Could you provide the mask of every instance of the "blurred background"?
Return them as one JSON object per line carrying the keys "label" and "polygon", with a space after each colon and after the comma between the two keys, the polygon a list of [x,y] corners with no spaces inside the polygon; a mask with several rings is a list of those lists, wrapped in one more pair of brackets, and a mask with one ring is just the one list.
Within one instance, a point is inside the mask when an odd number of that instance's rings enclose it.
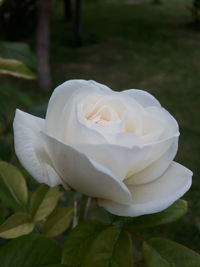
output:
{"label": "blurred background", "polygon": [[[53,89],[62,82],[71,79],[92,79],[105,84],[115,90],[122,90],[132,88],[137,88],[146,90],[155,96],[162,104],[177,120],[180,126],[180,145],[176,160],[189,168],[194,172],[193,185],[191,189],[184,197],[189,203],[189,212],[185,217],[176,223],[147,231],[144,236],[151,234],[165,236],[183,244],[200,252],[200,179],[198,170],[200,165],[200,143],[199,139],[200,125],[199,115],[200,99],[200,0],[37,0],[0,0],[0,159],[20,166],[14,154],[12,125],[15,109],[18,108],[38,116],[44,117],[47,103]],[[0,209],[4,207],[0,201]]]}

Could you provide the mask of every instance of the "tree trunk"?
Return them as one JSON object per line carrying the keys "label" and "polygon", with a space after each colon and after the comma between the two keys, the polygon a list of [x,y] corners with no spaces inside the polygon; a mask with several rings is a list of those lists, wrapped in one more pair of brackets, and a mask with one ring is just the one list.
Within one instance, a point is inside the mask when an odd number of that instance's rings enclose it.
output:
{"label": "tree trunk", "polygon": [[49,37],[50,33],[50,0],[37,0],[37,29],[36,46],[38,61],[38,69],[37,67],[38,75],[38,80],[39,86],[43,91],[47,91],[51,86],[52,85],[51,78],[50,70],[49,57],[49,51],[50,41]]}
{"label": "tree trunk", "polygon": [[71,20],[72,16],[72,5],[71,0],[63,0],[64,8],[64,18],[67,20]]}
{"label": "tree trunk", "polygon": [[81,29],[82,31],[81,26],[81,11],[82,1],[80,0],[76,0],[75,3],[74,21],[74,36],[75,40],[79,45],[81,42]]}

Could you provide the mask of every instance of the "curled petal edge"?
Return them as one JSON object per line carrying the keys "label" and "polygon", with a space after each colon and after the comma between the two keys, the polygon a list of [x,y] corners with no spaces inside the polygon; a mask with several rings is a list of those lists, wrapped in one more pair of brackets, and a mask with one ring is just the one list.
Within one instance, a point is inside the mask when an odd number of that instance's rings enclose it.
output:
{"label": "curled petal edge", "polygon": [[[188,191],[191,186],[192,182],[192,177],[193,173],[188,169],[180,164],[173,162],[172,163],[166,172],[159,178],[155,181],[144,185],[134,186],[130,189],[132,193],[133,199],[132,203],[127,205],[117,203],[112,201],[108,201],[103,199],[98,200],[99,205],[103,207],[108,211],[113,214],[120,216],[125,216],[134,217],[147,214],[151,214],[159,212],[167,208],[171,205]],[[166,192],[168,190],[172,190],[174,192]],[[173,173],[178,176],[172,177]],[[158,193],[161,195],[156,199]]]}
{"label": "curled petal edge", "polygon": [[24,112],[20,110],[16,110],[16,114],[14,120],[13,126],[14,130],[14,141],[15,151],[18,157],[18,158],[22,165],[38,182],[47,184],[50,186],[54,186],[60,184],[61,182],[59,177],[55,170],[51,167],[48,156],[44,150],[42,139],[40,137],[40,133],[44,128],[45,123],[44,119],[39,118]]}
{"label": "curled petal edge", "polygon": [[130,203],[132,197],[130,192],[127,186],[113,175],[111,171],[107,169],[95,161],[89,158],[84,154],[80,152],[72,146],[64,143],[60,140],[55,137],[45,133],[41,131],[41,136],[44,141],[53,165],[56,170],[60,175],[62,182],[68,184],[72,188],[79,192],[92,197],[108,199],[116,201],[120,203]]}

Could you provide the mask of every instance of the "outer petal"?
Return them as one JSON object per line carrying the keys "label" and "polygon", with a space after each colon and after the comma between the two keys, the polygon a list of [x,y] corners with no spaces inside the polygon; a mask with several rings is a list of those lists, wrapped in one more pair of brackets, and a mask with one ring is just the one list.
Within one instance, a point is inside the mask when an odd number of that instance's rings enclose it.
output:
{"label": "outer petal", "polygon": [[174,137],[173,142],[169,148],[163,155],[150,165],[141,171],[127,178],[124,182],[128,185],[134,185],[147,183],[152,181],[156,179],[162,175],[166,170],[169,166],[170,164],[173,160],[177,152],[178,146],[178,137]]}
{"label": "outer petal", "polygon": [[[119,145],[105,144],[78,144],[74,145],[78,150],[89,157],[102,165],[106,168],[112,171],[112,172],[118,179],[122,180],[127,184],[142,184],[155,179],[159,177],[167,168],[173,159],[176,153],[178,140],[178,137],[174,137],[153,144],[153,143],[142,147],[136,146],[131,148],[123,147]],[[157,164],[158,160],[162,166]]]}
{"label": "outer petal", "polygon": [[66,104],[69,99],[73,94],[75,91],[80,90],[80,91],[84,88],[90,91],[93,89],[98,88],[96,89],[106,90],[110,91],[111,90],[107,87],[98,83],[93,81],[79,80],[70,80],[65,82],[56,88],[53,93],[50,99],[47,110],[46,119],[46,124],[48,132],[54,134],[56,130],[56,124],[59,120],[63,110]]}
{"label": "outer petal", "polygon": [[116,201],[120,203],[126,203],[130,202],[131,198],[131,194],[126,185],[116,178],[114,176],[111,171],[107,169],[78,151],[74,148],[44,133],[42,133],[43,138],[46,143],[47,148],[50,156],[55,167],[60,174],[64,183],[66,183],[76,190],[84,194],[94,197],[102,198],[111,200]]}
{"label": "outer petal", "polygon": [[137,166],[141,161],[145,159],[146,155],[148,155],[149,149],[148,147],[143,147],[141,148],[137,146],[131,148],[123,147],[118,145],[106,144],[92,145],[94,144],[76,144],[75,147],[81,152],[111,171],[119,180],[123,180],[126,176],[130,168],[130,167]]}
{"label": "outer petal", "polygon": [[137,89],[128,89],[130,90],[126,90],[122,91],[122,93],[128,95],[133,98],[138,102],[144,107],[152,106],[161,107],[161,106],[158,100],[153,96],[149,93],[145,91]]}
{"label": "outer petal", "polygon": [[49,164],[50,163],[47,155],[44,150],[42,139],[40,137],[40,133],[44,128],[44,119],[39,118],[28,114],[17,109],[13,125],[14,129],[14,136],[15,150],[18,157],[21,163],[28,172],[37,180],[42,183],[49,184],[47,185],[54,186],[58,184],[61,183],[58,175],[55,171]]}
{"label": "outer petal", "polygon": [[190,188],[192,180],[192,172],[188,169],[181,165],[175,162],[173,162],[164,174],[158,179],[152,182],[147,184],[134,186],[130,188],[133,198],[132,203],[128,205],[120,204],[111,201],[103,200],[99,200],[99,205],[102,206],[110,212],[117,215],[122,216],[137,216],[159,212],[165,209],[178,199]]}
{"label": "outer petal", "polygon": [[158,160],[167,152],[174,143],[176,141],[178,141],[178,136],[173,136],[175,137],[170,138],[160,141],[148,144],[143,147],[148,148],[148,153],[146,153],[142,159],[142,160],[139,161],[135,163],[135,162],[132,163],[134,164],[130,167],[129,172],[126,177],[127,178],[142,171],[149,166]]}
{"label": "outer petal", "polygon": [[163,138],[168,138],[174,136],[179,136],[179,127],[177,122],[175,119],[166,109],[162,108],[161,109],[156,107],[150,107],[146,108],[146,110],[148,113],[153,115],[159,119],[164,122],[165,128],[165,132]]}

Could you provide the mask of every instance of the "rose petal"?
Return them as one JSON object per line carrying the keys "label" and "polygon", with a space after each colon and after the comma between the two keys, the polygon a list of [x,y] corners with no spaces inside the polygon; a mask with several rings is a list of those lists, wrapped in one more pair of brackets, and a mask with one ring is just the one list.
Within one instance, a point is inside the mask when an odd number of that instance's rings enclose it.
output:
{"label": "rose petal", "polygon": [[[112,171],[112,172],[118,179],[126,181],[135,184],[145,183],[143,181],[149,180],[153,180],[157,178],[164,172],[173,159],[175,154],[178,141],[178,137],[173,137],[173,138],[143,146],[142,147],[136,146],[131,147],[131,148],[118,145],[106,144],[75,144],[74,146],[81,152],[85,154],[90,158],[94,160],[102,165],[106,168]],[[162,170],[155,162],[160,159],[163,159],[162,165],[164,169]],[[149,167],[149,169],[152,173],[148,174],[146,168]],[[141,176],[144,169],[143,179],[141,179],[140,173],[141,171]],[[157,175],[160,171],[160,175]],[[152,176],[155,175],[155,177]]]}
{"label": "rose petal", "polygon": [[106,90],[108,92],[112,91],[109,87],[103,84],[97,82],[93,80],[88,80],[87,82],[91,84],[89,85],[97,86],[95,87],[100,88],[104,90],[105,91]]}
{"label": "rose petal", "polygon": [[173,160],[177,152],[178,146],[178,137],[175,137],[173,142],[167,151],[158,159],[150,165],[139,172],[127,178],[124,182],[128,185],[134,185],[147,183],[152,181],[156,179],[162,175],[169,166],[170,164]]}
{"label": "rose petal", "polygon": [[[158,141],[163,139],[163,137],[165,134],[166,126],[165,124],[165,120],[164,120],[157,115],[159,114],[151,114],[151,112],[145,110],[149,108],[145,108],[144,110],[142,118],[143,122],[143,127],[142,131],[141,138],[144,144],[146,144]],[[159,108],[157,108],[157,113],[161,113],[161,109]],[[150,107],[150,108],[154,108],[155,107]]]}
{"label": "rose petal", "polygon": [[58,175],[53,168],[49,165],[49,161],[48,156],[43,149],[43,142],[40,136],[40,131],[44,130],[44,119],[39,118],[19,110],[16,110],[16,113],[13,126],[14,128],[14,136],[15,150],[18,157],[21,163],[28,172],[39,182],[47,184],[51,186],[55,186],[61,182]]}
{"label": "rose petal", "polygon": [[46,126],[48,130],[52,133],[54,133],[55,129],[55,125],[58,121],[61,115],[63,109],[66,103],[66,102],[74,92],[82,87],[87,84],[87,81],[83,80],[69,80],[60,85],[56,88],[55,89],[52,94],[48,104],[46,116]]}
{"label": "rose petal", "polygon": [[159,102],[154,96],[147,92],[142,90],[136,89],[128,89],[130,90],[126,90],[122,91],[122,93],[128,95],[133,98],[138,102],[144,107],[152,106],[161,107],[161,106]]}
{"label": "rose petal", "polygon": [[57,132],[56,136],[64,142],[69,144],[84,143],[93,143],[98,144],[107,143],[107,142],[103,135],[99,132],[93,128],[91,128],[87,127],[87,124],[82,123],[78,116],[77,111],[76,103],[75,99],[72,99],[70,104],[64,107],[63,112],[62,110],[62,115],[60,115],[60,123],[58,123],[57,128]]}
{"label": "rose petal", "polygon": [[43,140],[46,142],[46,146],[48,149],[49,154],[55,167],[60,174],[62,178],[63,182],[69,185],[74,189],[84,194],[89,196],[107,199],[117,201],[121,203],[125,203],[130,202],[131,198],[131,194],[125,184],[124,184],[113,175],[112,172],[93,160],[89,159],[86,155],[82,154],[73,147],[63,143],[55,138],[42,132]]}
{"label": "rose petal", "polygon": [[178,138],[179,137],[175,136],[174,137],[162,140],[157,142],[153,142],[144,146],[147,150],[147,152],[140,161],[137,162],[133,161],[131,167],[130,165],[129,171],[127,174],[126,178],[130,177],[133,175],[138,173],[146,168],[155,162],[162,156],[167,152],[174,142],[178,140]]}
{"label": "rose petal", "polygon": [[90,158],[94,160],[103,166],[111,171],[118,179],[123,180],[128,172],[130,167],[132,167],[134,163],[136,165],[148,155],[149,149],[150,148],[146,147],[141,148],[136,146],[137,147],[128,148],[117,145],[107,144],[101,144],[97,145],[89,144],[76,144],[75,147],[81,152],[85,154]]}
{"label": "rose petal", "polygon": [[147,112],[153,116],[161,121],[163,121],[163,125],[165,128],[165,129],[164,133],[163,138],[169,138],[173,136],[178,136],[179,134],[179,127],[177,122],[173,116],[165,109],[163,107],[162,109],[155,107],[148,107],[146,108],[146,112]]}
{"label": "rose petal", "polygon": [[173,161],[172,163],[164,174],[158,179],[150,183],[129,187],[133,197],[133,202],[129,205],[120,204],[115,202],[99,199],[99,205],[104,207],[105,209],[114,214],[121,216],[137,216],[159,212],[167,208],[183,195],[190,188],[192,180],[192,172],[188,169],[181,165]]}
{"label": "rose petal", "polygon": [[51,134],[55,134],[57,131],[57,123],[60,119],[60,117],[65,106],[71,96],[78,90],[82,91],[86,89],[90,94],[92,90],[96,89],[105,90],[109,90],[109,88],[105,86],[93,81],[79,80],[70,80],[65,82],[59,86],[54,90],[49,102],[47,110],[46,119],[46,125],[47,131],[51,133]]}

